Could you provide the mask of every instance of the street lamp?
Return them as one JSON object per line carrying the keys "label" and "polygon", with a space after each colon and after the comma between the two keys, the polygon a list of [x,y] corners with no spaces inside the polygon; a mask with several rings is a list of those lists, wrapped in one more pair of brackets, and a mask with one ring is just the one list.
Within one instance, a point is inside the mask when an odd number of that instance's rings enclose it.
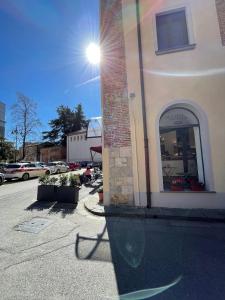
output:
{"label": "street lamp", "polygon": [[15,157],[15,162],[17,162],[17,150],[18,136],[19,132],[17,126],[16,127],[14,130],[12,130],[11,134],[15,136],[15,155],[14,153]]}

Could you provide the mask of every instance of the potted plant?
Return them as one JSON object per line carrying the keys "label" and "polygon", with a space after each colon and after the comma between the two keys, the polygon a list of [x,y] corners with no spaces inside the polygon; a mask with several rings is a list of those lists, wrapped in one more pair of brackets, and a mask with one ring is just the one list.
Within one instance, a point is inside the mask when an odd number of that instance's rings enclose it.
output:
{"label": "potted plant", "polygon": [[37,197],[37,201],[47,201],[52,202],[50,201],[55,201],[55,196],[56,182],[59,180],[55,177],[50,178],[50,176],[45,174],[39,177],[39,181],[40,185],[38,187]]}
{"label": "potted plant", "polygon": [[183,191],[184,189],[185,180],[182,178],[179,178],[172,180],[171,187],[171,191]]}
{"label": "potted plant", "polygon": [[99,199],[99,203],[103,203],[103,187],[100,187],[98,190]]}
{"label": "potted plant", "polygon": [[[79,190],[80,188],[78,187],[77,180],[76,176],[73,174],[71,174],[69,178],[69,180],[67,175],[61,175],[59,178],[59,185],[56,190],[56,198],[58,202],[65,203],[77,203],[79,198]],[[69,181],[69,185],[67,185],[68,183]]]}

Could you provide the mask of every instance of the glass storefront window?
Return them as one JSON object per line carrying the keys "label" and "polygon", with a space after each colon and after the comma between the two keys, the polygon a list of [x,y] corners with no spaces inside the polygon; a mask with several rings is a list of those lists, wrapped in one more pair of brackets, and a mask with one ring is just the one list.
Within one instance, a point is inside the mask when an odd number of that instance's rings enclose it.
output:
{"label": "glass storefront window", "polygon": [[175,108],[164,113],[160,120],[160,143],[161,149],[162,169],[164,190],[175,190],[179,191],[196,189],[200,190],[204,189],[204,177],[200,136],[199,124],[198,120],[193,113],[188,110],[181,108]]}

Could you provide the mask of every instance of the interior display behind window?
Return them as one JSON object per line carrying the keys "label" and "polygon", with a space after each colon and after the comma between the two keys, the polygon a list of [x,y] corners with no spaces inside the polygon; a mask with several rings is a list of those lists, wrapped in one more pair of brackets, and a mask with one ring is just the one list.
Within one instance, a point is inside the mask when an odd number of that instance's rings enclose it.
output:
{"label": "interior display behind window", "polygon": [[199,123],[198,120],[193,113],[188,110],[181,108],[174,108],[164,113],[160,120],[160,141],[161,151],[162,167],[164,190],[185,190],[196,189],[200,190],[204,189],[204,175],[202,159],[202,151],[201,147]]}

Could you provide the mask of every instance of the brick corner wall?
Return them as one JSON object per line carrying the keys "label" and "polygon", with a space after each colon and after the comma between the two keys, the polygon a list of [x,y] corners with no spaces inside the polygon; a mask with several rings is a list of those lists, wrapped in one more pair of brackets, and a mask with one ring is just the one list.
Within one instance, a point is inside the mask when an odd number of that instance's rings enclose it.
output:
{"label": "brick corner wall", "polygon": [[102,101],[103,113],[103,125],[104,147],[109,149],[109,160],[102,163],[109,165],[109,188],[110,200],[112,204],[133,204],[133,183],[130,124],[129,107],[129,103],[127,87],[127,81],[124,38],[122,14],[122,0],[101,0],[101,48],[103,56],[101,67]]}

